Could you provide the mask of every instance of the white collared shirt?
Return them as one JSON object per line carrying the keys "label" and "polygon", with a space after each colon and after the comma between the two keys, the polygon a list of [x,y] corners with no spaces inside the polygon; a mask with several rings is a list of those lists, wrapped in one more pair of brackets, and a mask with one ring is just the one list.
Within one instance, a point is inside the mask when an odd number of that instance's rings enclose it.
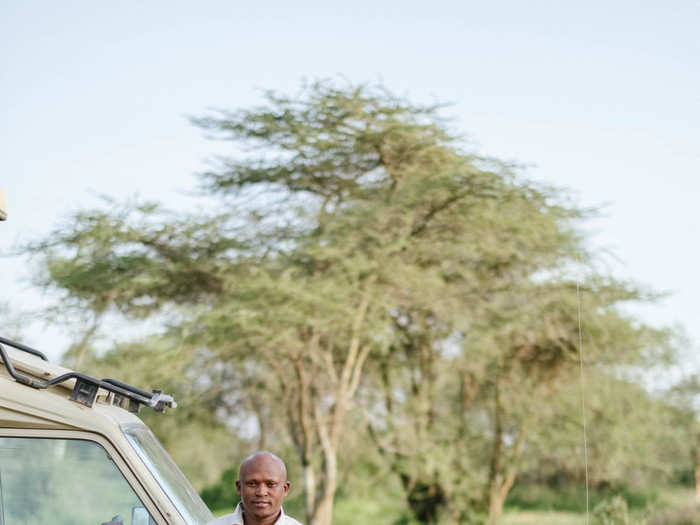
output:
{"label": "white collared shirt", "polygon": [[[225,515],[207,523],[207,525],[244,525],[242,505],[239,503],[236,507],[234,513]],[[301,523],[284,513],[283,509],[280,510],[280,515],[273,525],[302,525]]]}

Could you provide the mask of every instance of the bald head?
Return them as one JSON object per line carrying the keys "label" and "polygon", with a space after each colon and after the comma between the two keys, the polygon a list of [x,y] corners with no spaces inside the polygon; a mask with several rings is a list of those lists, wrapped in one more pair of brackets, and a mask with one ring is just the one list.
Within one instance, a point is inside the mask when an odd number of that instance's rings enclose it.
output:
{"label": "bald head", "polygon": [[284,481],[287,481],[287,471],[286,466],[282,459],[270,452],[264,451],[258,451],[245,458],[242,462],[239,469],[239,480],[244,479],[245,472],[246,472],[252,467],[256,467],[263,464],[269,468],[275,469],[279,469],[280,478]]}
{"label": "bald head", "polygon": [[240,465],[239,478],[236,482],[237,493],[241,498],[241,504],[243,509],[244,521],[246,525],[272,525],[281,514],[281,505],[289,490],[290,484],[287,480],[287,471],[284,462],[274,454],[264,451],[259,451],[246,458]]}

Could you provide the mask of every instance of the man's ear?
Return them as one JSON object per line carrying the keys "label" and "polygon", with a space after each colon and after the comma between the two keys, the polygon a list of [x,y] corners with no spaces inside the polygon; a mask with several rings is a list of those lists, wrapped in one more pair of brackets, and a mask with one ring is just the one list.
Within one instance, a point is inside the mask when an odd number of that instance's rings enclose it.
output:
{"label": "man's ear", "polygon": [[284,484],[284,491],[285,497],[288,493],[291,485],[289,481],[286,481]]}
{"label": "man's ear", "polygon": [[241,485],[239,480],[238,480],[234,483],[236,484],[236,488],[238,496],[241,496]]}

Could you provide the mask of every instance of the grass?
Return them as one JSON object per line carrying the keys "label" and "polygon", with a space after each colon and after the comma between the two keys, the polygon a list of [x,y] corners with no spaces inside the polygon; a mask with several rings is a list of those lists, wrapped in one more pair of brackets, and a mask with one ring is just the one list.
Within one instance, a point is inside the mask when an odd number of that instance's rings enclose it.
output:
{"label": "grass", "polygon": [[[569,487],[557,490],[544,486],[534,484],[517,487],[509,495],[506,505],[506,509],[516,512],[527,511],[552,511],[585,514],[586,508],[586,498],[585,487]],[[656,487],[640,487],[636,488],[624,487],[609,487],[603,490],[591,490],[589,496],[589,508],[591,512],[598,504],[615,496],[620,496],[624,498],[630,509],[643,509],[661,503],[662,495],[662,490]]]}
{"label": "grass", "polygon": [[[631,524],[638,523],[637,519],[642,516],[647,516],[647,525],[693,525],[700,524],[700,518],[695,501],[695,492],[691,489],[672,488],[672,489],[649,490],[642,493],[636,492],[629,495]],[[593,522],[592,516],[586,519],[585,509],[574,511],[538,509],[525,509],[511,508],[506,510],[500,525],[586,525],[589,521]],[[557,502],[552,501],[549,497],[539,494],[544,497],[538,501],[540,505],[554,506],[558,505],[566,507],[575,502],[574,494],[558,494],[561,499]],[[595,505],[591,504],[591,515]]]}
{"label": "grass", "polygon": [[[537,494],[531,493],[519,500],[520,506],[516,507],[511,504],[505,510],[500,525],[585,525],[592,520],[592,515],[587,522],[585,511],[585,504],[574,510],[561,509],[561,507],[575,507],[576,494],[570,494],[537,492]],[[645,513],[642,503],[646,502],[654,510],[649,525],[699,525],[694,489],[674,489],[647,490],[642,496],[638,493],[632,494],[630,505],[631,523],[635,523],[634,518]],[[351,498],[341,497],[336,500],[333,525],[350,525],[358,523],[370,523],[379,525],[414,524],[407,518],[402,500],[388,500],[384,498]],[[300,520],[304,519],[299,495],[295,493],[295,497],[285,500],[285,511]],[[233,506],[215,510],[215,517],[233,512]],[[592,501],[590,508],[592,514],[595,505]]]}
{"label": "grass", "polygon": [[585,525],[586,521],[585,514],[569,512],[549,511],[507,511],[504,515],[500,525]]}

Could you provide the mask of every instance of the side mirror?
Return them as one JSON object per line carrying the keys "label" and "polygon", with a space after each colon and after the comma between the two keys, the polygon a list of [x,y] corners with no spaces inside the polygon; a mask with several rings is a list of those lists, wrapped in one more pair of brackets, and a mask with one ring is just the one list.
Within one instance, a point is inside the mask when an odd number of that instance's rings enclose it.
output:
{"label": "side mirror", "polygon": [[0,189],[0,221],[3,221],[7,219],[7,213],[5,193],[4,190]]}

